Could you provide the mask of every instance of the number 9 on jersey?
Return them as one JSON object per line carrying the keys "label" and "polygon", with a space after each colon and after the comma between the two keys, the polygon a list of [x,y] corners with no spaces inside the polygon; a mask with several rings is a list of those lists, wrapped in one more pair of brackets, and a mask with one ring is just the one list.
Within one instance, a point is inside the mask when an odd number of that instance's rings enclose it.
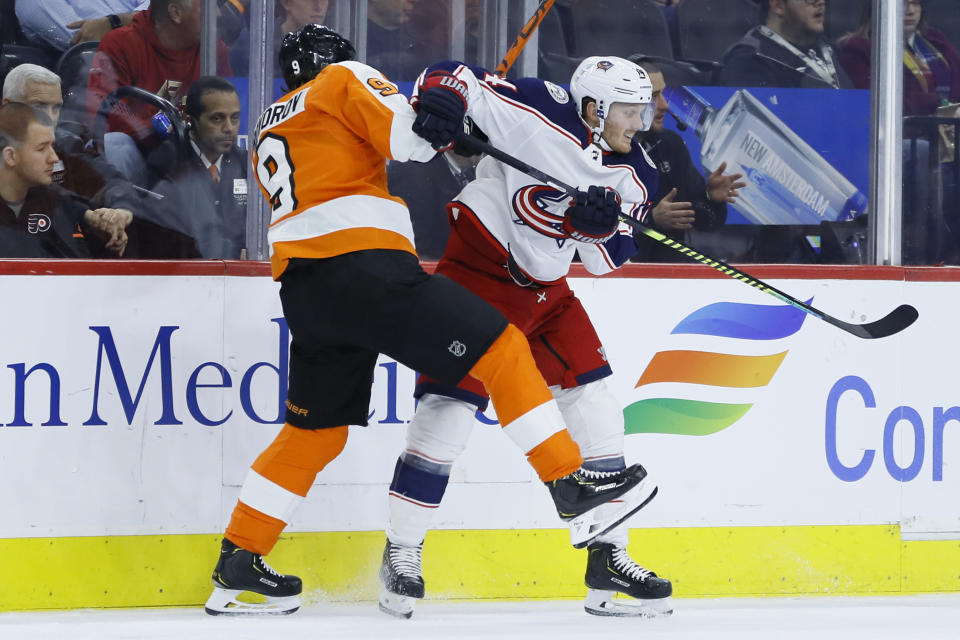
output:
{"label": "number 9 on jersey", "polygon": [[272,209],[272,216],[274,220],[291,212],[297,207],[297,200],[294,194],[294,166],[290,156],[288,143],[285,138],[268,133],[264,135],[257,147],[257,163],[256,168],[258,180],[268,195]]}

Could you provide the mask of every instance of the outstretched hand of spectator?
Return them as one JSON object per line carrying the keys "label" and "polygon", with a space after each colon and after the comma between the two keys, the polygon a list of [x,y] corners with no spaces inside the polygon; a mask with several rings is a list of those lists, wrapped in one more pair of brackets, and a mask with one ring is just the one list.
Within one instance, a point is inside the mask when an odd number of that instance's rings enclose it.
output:
{"label": "outstretched hand of spectator", "polygon": [[71,46],[82,42],[91,41],[99,41],[111,28],[108,18],[102,17],[76,21],[66,25],[67,29],[78,29],[71,40]]}
{"label": "outstretched hand of spectator", "polygon": [[[66,29],[77,29],[71,41],[71,46],[82,42],[91,41],[100,41],[106,33],[113,29],[107,16],[76,21],[66,25]],[[129,24],[135,12],[118,15],[123,26]]]}
{"label": "outstretched hand of spectator", "polygon": [[726,162],[724,162],[708,177],[707,184],[707,194],[709,199],[714,202],[720,202],[724,201],[730,204],[734,204],[739,194],[739,189],[745,187],[747,183],[739,180],[744,177],[742,173],[738,173],[726,175],[723,174],[726,168]]}
{"label": "outstretched hand of spectator", "polygon": [[133,220],[133,213],[126,209],[101,208],[94,210],[87,210],[84,215],[85,225],[106,239],[105,248],[121,257],[125,250],[128,240],[126,229]]}
{"label": "outstretched hand of spectator", "polygon": [[678,202],[674,200],[678,192],[677,188],[673,188],[655,207],[652,212],[654,222],[653,226],[662,231],[670,231],[692,229],[695,218],[695,212],[691,202]]}

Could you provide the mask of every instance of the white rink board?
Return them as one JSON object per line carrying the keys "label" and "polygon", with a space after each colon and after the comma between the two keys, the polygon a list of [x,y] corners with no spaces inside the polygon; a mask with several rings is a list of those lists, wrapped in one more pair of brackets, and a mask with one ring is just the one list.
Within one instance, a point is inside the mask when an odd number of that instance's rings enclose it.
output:
{"label": "white rink board", "polygon": [[[960,411],[954,364],[960,357],[952,312],[960,284],[882,281],[774,280],[770,283],[846,321],[874,321],[904,301],[918,307],[921,319],[903,334],[880,340],[861,340],[809,316],[794,334],[769,341],[670,333],[687,315],[715,302],[777,305],[776,299],[731,280],[608,278],[571,281],[595,321],[615,373],[609,384],[624,406],[654,396],[753,404],[737,423],[712,435],[635,434],[626,436],[628,461],[641,461],[659,481],[661,495],[632,524],[639,527],[901,523],[905,536],[937,537],[960,531]],[[176,276],[3,276],[0,295],[15,311],[0,316],[0,537],[23,537],[220,532],[225,524],[249,464],[278,430],[282,330],[276,284],[264,277]],[[290,527],[295,531],[380,530],[386,519],[386,490],[412,409],[413,373],[383,358],[376,372],[371,428],[353,428],[345,453],[324,471]],[[519,453],[495,427],[478,423],[436,520],[442,529],[555,528],[560,526],[548,498]],[[764,356],[788,352],[768,384],[746,389],[666,381],[634,388],[656,353],[673,350],[707,351],[735,356]],[[827,461],[831,448],[848,470],[873,452],[870,466],[857,480],[839,478]],[[41,425],[51,420],[50,370],[59,378],[59,425]],[[836,393],[836,447],[829,446],[827,399]],[[126,411],[110,360],[115,353],[128,386]],[[887,468],[910,469],[913,461],[920,471],[902,483]],[[159,346],[138,403],[133,404],[155,345]],[[884,446],[885,425],[894,410],[915,421],[892,419]],[[876,407],[868,407],[857,386],[873,393]],[[913,449],[918,433],[924,438],[922,452]],[[21,393],[16,382],[32,368]],[[855,384],[839,394],[842,379]],[[114,348],[100,348],[105,335]]]}

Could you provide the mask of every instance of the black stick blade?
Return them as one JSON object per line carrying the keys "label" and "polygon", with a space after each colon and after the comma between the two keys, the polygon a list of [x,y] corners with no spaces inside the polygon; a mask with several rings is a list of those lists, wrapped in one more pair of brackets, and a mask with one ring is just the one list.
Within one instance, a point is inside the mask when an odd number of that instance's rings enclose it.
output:
{"label": "black stick blade", "polygon": [[847,331],[852,334],[865,339],[883,338],[898,333],[913,324],[919,318],[919,313],[913,306],[905,304],[896,308],[886,316],[876,321],[864,324],[847,323],[825,315],[824,319],[838,327]]}

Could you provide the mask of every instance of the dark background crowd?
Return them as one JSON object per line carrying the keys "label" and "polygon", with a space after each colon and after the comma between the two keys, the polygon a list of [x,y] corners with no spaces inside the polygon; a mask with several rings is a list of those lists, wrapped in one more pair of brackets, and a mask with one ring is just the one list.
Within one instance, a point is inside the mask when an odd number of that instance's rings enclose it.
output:
{"label": "dark background crowd", "polygon": [[[216,65],[201,72],[205,0],[1,0],[0,7],[1,71],[4,107],[0,107],[0,257],[190,258],[244,259],[247,253],[249,188],[244,96],[252,46],[249,0],[209,0],[216,5]],[[558,0],[537,31],[536,74],[563,86],[581,59],[601,53],[629,58],[658,72],[666,86],[774,87],[830,90],[871,89],[871,1],[852,0]],[[904,18],[904,262],[960,264],[960,245],[954,131],[934,117],[954,117],[960,98],[960,15],[953,0],[906,0]],[[312,22],[355,26],[359,8],[367,16],[362,34],[349,31],[363,59],[394,81],[411,82],[426,64],[453,56],[489,68],[499,62],[496,1],[370,0],[350,3],[351,15],[336,15],[346,4],[328,0],[278,0],[269,3],[275,28],[267,37],[267,59],[275,61],[281,35]],[[817,231],[836,248],[819,254],[799,250],[812,230],[763,225],[728,225],[718,213],[675,224],[667,215],[654,222],[665,232],[690,242],[709,242],[726,260],[777,262],[863,262],[863,252],[849,249],[866,238],[866,219]],[[390,188],[411,206],[421,258],[441,255],[447,232],[443,205],[469,177],[471,161],[446,154],[424,165],[391,163]],[[667,173],[680,159],[664,163],[655,158],[662,134],[645,141],[665,184],[677,184]],[[638,260],[673,260],[669,253],[641,251]],[[697,206],[702,193],[680,194]],[[701,206],[720,212],[714,201]],[[670,195],[661,189],[656,202]]]}

